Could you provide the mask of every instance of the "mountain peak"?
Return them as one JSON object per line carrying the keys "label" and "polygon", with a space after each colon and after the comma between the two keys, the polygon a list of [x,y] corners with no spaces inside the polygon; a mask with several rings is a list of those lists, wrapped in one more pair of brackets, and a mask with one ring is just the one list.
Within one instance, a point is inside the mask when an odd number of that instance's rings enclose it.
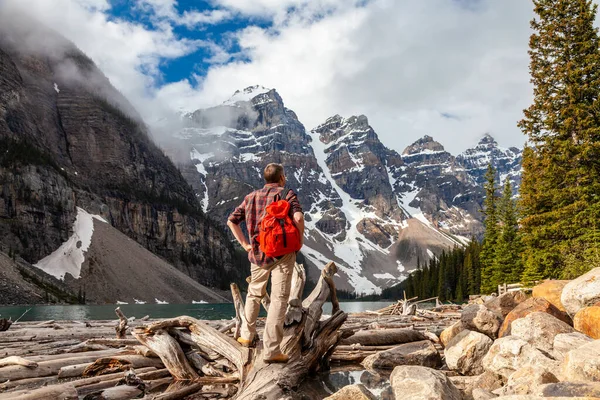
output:
{"label": "mountain peak", "polygon": [[497,143],[495,139],[489,133],[485,133],[481,139],[479,140],[478,145],[490,145],[497,146]]}
{"label": "mountain peak", "polygon": [[255,86],[250,86],[242,90],[238,90],[226,101],[222,104],[228,105],[232,105],[238,102],[246,102],[261,94],[267,93],[271,91],[272,89],[264,87],[260,85],[253,85]]}
{"label": "mountain peak", "polygon": [[436,141],[430,135],[426,135],[421,138],[409,146],[403,151],[402,155],[411,155],[423,153],[428,153],[441,152],[445,151],[444,147],[440,143]]}

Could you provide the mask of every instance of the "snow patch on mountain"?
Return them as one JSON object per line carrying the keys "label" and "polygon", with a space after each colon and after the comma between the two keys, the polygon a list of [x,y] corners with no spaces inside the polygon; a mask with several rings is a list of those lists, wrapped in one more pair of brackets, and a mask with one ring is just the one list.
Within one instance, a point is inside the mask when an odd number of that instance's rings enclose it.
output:
{"label": "snow patch on mountain", "polygon": [[239,102],[247,102],[260,95],[269,92],[271,89],[258,85],[254,86],[248,87],[240,91],[240,90],[236,91],[232,97],[227,100],[222,104],[226,105],[234,105]]}
{"label": "snow patch on mountain", "polygon": [[34,266],[59,279],[64,280],[67,273],[77,280],[80,277],[81,267],[85,259],[85,255],[91,243],[94,229],[93,224],[94,219],[106,223],[108,222],[100,216],[91,214],[78,207],[77,214],[73,227],[73,233],[68,240],[61,245],[58,249],[46,257],[39,261]]}

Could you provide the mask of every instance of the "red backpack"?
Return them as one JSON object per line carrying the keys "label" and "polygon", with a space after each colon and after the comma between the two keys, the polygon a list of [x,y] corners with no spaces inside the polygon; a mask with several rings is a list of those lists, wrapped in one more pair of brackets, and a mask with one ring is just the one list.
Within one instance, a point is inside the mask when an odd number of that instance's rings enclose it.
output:
{"label": "red backpack", "polygon": [[300,250],[301,246],[301,239],[299,231],[289,216],[290,204],[287,200],[283,199],[276,200],[281,195],[277,194],[274,201],[267,206],[259,225],[259,234],[258,238],[261,251],[269,257],[279,257]]}

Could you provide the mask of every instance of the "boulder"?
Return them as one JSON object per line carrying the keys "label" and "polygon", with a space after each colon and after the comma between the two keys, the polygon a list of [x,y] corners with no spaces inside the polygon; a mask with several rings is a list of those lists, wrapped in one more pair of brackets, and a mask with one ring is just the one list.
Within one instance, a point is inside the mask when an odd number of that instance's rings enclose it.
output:
{"label": "boulder", "polygon": [[459,333],[465,328],[463,326],[460,320],[454,323],[454,324],[447,328],[442,331],[439,337],[440,341],[445,348],[449,342]]}
{"label": "boulder", "polygon": [[531,344],[537,348],[549,352],[553,352],[553,345],[556,335],[575,332],[573,327],[551,315],[543,312],[533,312],[522,318],[515,320],[512,324],[512,336],[517,337]]}
{"label": "boulder", "polygon": [[463,397],[470,397],[472,391],[475,386],[474,384],[477,379],[477,376],[460,376],[462,375],[455,376],[451,376],[448,374],[446,374],[451,382],[452,382],[457,389],[463,393]]}
{"label": "boulder", "polygon": [[536,394],[541,397],[548,398],[564,397],[593,398],[600,398],[600,382],[559,382],[539,386],[536,391]]}
{"label": "boulder", "polygon": [[479,388],[474,388],[471,394],[472,399],[475,400],[487,400],[496,398],[497,396],[491,392],[487,390]]}
{"label": "boulder", "polygon": [[482,361],[484,356],[486,355],[493,342],[489,337],[481,333],[468,330],[463,330],[450,341],[444,352],[448,368],[459,372],[464,375],[478,375],[484,372]]}
{"label": "boulder", "polygon": [[527,300],[528,296],[524,292],[520,291],[516,291],[512,292],[508,292],[496,297],[489,301],[484,304],[487,308],[501,315],[503,318],[519,304],[526,300]]}
{"label": "boulder", "polygon": [[553,348],[555,354],[559,357],[563,357],[570,351],[578,348],[588,343],[593,341],[593,339],[586,335],[579,332],[574,332],[570,333],[558,334],[554,339]]}
{"label": "boulder", "polygon": [[594,339],[600,339],[600,306],[592,306],[583,308],[576,313],[573,319],[574,326],[576,330]]}
{"label": "boulder", "polygon": [[463,309],[461,316],[461,323],[465,329],[482,333],[493,339],[497,337],[498,331],[502,323],[502,319],[501,315],[493,311],[482,305],[472,304],[474,305],[469,305]]}
{"label": "boulder", "polygon": [[507,378],[520,368],[535,365],[548,370],[553,371],[560,366],[558,362],[548,357],[540,350],[523,340],[512,336],[507,336],[496,340],[483,360],[483,365],[486,370]]}
{"label": "boulder", "polygon": [[439,368],[442,364],[441,356],[433,344],[429,340],[402,344],[391,349],[379,352],[367,357],[362,361],[362,365],[368,369],[392,369],[397,366],[402,365],[415,365],[433,368]]}
{"label": "boulder", "polygon": [[332,395],[325,398],[324,400],[376,400],[377,398],[367,389],[361,384],[352,384],[344,387]]}
{"label": "boulder", "polygon": [[552,304],[561,311],[566,312],[561,300],[561,297],[564,286],[571,281],[565,280],[547,280],[542,283],[534,287],[532,291],[532,296],[535,298],[542,298],[546,300]]}
{"label": "boulder", "polygon": [[564,286],[561,296],[562,304],[569,315],[573,316],[581,309],[585,307],[591,306],[600,301],[600,268],[595,268],[587,273],[571,281]]}
{"label": "boulder", "polygon": [[560,382],[559,379],[551,372],[545,369],[531,365],[522,368],[514,372],[509,378],[506,386],[503,387],[500,391],[500,395],[513,395],[511,394],[521,395],[534,394],[537,388],[545,384]]}
{"label": "boulder", "polygon": [[473,388],[479,388],[487,390],[491,392],[500,388],[506,383],[506,378],[500,375],[493,373],[489,371],[485,371],[485,372],[477,377],[473,384]]}
{"label": "boulder", "polygon": [[561,311],[549,302],[549,301],[542,298],[530,298],[520,304],[507,315],[503,322],[498,334],[498,337],[503,337],[511,335],[511,326],[512,322],[520,318],[523,318],[533,312],[544,312],[554,316],[564,322],[571,325],[571,319],[567,314]]}
{"label": "boulder", "polygon": [[393,371],[390,378],[391,385],[396,399],[427,400],[462,400],[461,392],[455,387],[445,374],[439,371],[425,367],[415,366],[398,366]]}
{"label": "boulder", "polygon": [[563,380],[573,382],[600,381],[600,340],[595,340],[569,352],[565,356],[562,365]]}

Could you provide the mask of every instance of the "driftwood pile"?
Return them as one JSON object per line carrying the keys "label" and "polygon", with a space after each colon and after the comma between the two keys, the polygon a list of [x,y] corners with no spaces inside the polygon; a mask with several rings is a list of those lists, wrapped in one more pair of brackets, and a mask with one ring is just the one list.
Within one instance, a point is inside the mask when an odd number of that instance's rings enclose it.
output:
{"label": "driftwood pile", "polygon": [[[309,373],[329,369],[329,363],[359,362],[367,356],[424,335],[433,341],[437,340],[436,333],[455,322],[455,314],[420,310],[417,315],[391,316],[362,313],[349,316],[339,309],[332,278],[338,269],[330,262],[324,269],[315,289],[305,300],[300,299],[306,281],[302,265],[296,265],[281,349],[291,357],[287,364],[265,364],[262,360],[262,343],[254,349],[243,348],[236,340],[243,317],[243,300],[236,285],[231,285],[237,314],[233,321],[202,321],[186,316],[163,320],[129,319],[117,308],[118,321],[98,321],[82,322],[72,321],[18,322],[0,334],[0,399],[32,399],[47,398],[78,399],[181,399],[232,398],[236,399],[279,398],[289,396]],[[322,307],[329,297],[333,305],[332,316],[322,316]],[[263,322],[258,320],[259,334]]]}

